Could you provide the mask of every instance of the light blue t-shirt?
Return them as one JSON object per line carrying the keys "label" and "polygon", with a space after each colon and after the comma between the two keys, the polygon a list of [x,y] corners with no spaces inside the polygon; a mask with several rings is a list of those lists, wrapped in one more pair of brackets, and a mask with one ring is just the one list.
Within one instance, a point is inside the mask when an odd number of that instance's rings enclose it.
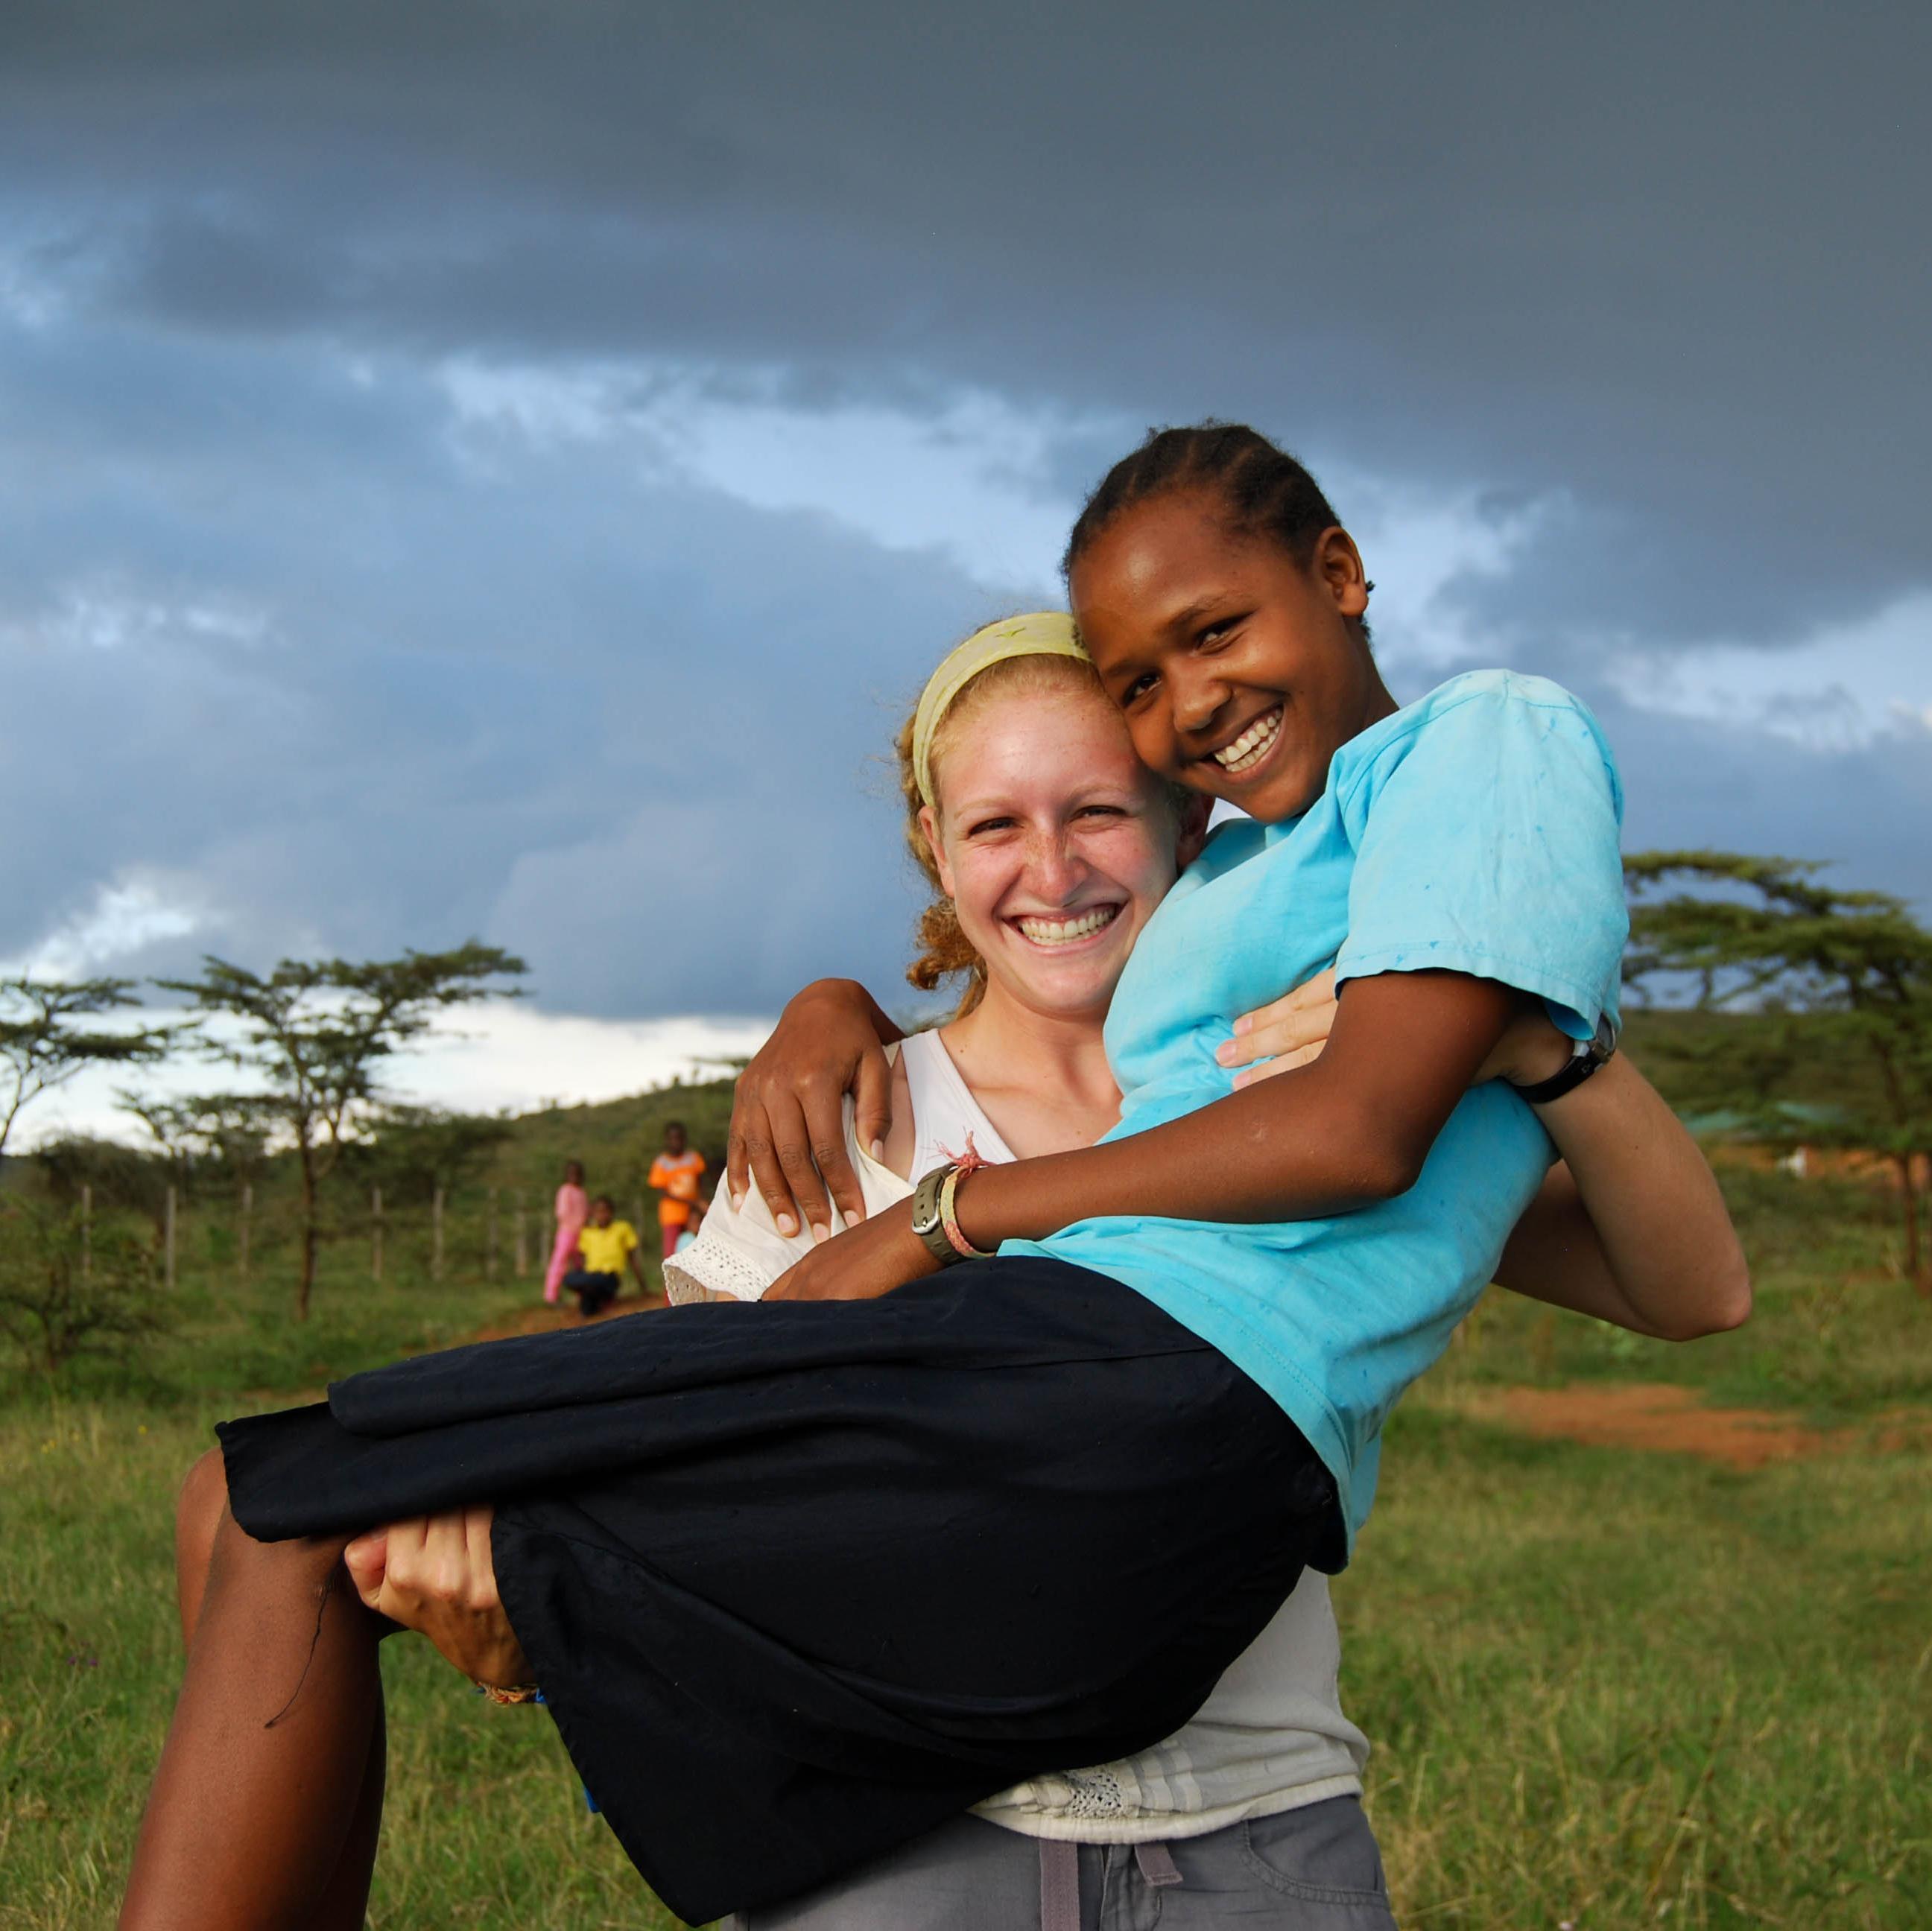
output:
{"label": "light blue t-shirt", "polygon": [[[1124,1098],[1114,1138],[1176,1119],[1229,1093],[1233,1075],[1213,1058],[1235,1018],[1334,963],[1339,979],[1440,968],[1502,982],[1544,998],[1558,1024],[1580,1039],[1615,1011],[1628,922],[1619,853],[1622,790],[1610,748],[1586,706],[1552,682],[1508,672],[1460,676],[1369,729],[1336,752],[1323,794],[1299,818],[1270,827],[1246,820],[1220,827],[1145,928],[1119,984],[1106,1025],[1107,1050]],[[1373,1498],[1382,1423],[1400,1393],[1434,1361],[1491,1277],[1508,1234],[1541,1183],[1553,1150],[1531,1108],[1502,1084],[1467,1093],[1438,1137],[1416,1185],[1401,1197],[1336,1218],[1253,1225],[1130,1216],[1081,1221],[1042,1243],[1007,1243],[1002,1252],[1034,1252],[1096,1270],[1135,1288],[1226,1354],[1282,1405],[1336,1478],[1351,1541]]]}

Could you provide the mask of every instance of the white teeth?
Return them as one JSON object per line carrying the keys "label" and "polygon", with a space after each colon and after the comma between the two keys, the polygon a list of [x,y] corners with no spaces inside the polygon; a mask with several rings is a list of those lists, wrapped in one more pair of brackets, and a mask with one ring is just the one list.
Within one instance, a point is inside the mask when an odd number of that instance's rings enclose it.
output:
{"label": "white teeth", "polygon": [[1281,727],[1282,709],[1279,705],[1244,731],[1235,741],[1211,754],[1215,761],[1230,773],[1238,773],[1257,763],[1270,748]]}
{"label": "white teeth", "polygon": [[1100,931],[1117,916],[1120,908],[1114,906],[1099,907],[1070,918],[1061,919],[1022,916],[1016,921],[1024,935],[1036,943],[1051,946],[1070,943]]}

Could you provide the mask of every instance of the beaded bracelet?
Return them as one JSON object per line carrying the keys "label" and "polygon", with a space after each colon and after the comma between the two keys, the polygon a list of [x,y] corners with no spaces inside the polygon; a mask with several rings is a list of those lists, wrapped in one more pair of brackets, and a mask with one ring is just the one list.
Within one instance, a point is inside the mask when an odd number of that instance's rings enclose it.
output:
{"label": "beaded bracelet", "polygon": [[[975,1248],[961,1229],[956,1218],[956,1205],[957,1185],[963,1173],[976,1169],[959,1165],[948,1172],[941,1186],[939,1203],[942,1226],[947,1240],[960,1257],[968,1259],[994,1258],[992,1253]],[[977,1165],[988,1164],[982,1160]]]}
{"label": "beaded bracelet", "polygon": [[535,1684],[501,1687],[484,1683],[480,1679],[471,1679],[477,1691],[493,1704],[504,1706],[541,1702],[544,1700],[541,1688]]}

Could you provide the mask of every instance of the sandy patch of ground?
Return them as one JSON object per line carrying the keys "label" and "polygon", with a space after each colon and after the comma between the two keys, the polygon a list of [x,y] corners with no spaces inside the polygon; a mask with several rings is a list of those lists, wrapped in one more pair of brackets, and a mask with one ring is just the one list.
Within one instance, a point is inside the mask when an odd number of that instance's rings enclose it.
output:
{"label": "sandy patch of ground", "polygon": [[1672,1384],[1606,1384],[1591,1383],[1552,1389],[1516,1387],[1478,1395],[1469,1404],[1472,1412],[1536,1438],[1698,1456],[1739,1471],[1855,1450],[1888,1453],[1932,1445],[1932,1417],[1911,1414],[1888,1416],[1867,1426],[1828,1429],[1808,1426],[1774,1411],[1706,1407],[1694,1390]]}
{"label": "sandy patch of ground", "polygon": [[567,1302],[553,1306],[540,1301],[497,1323],[483,1327],[466,1338],[470,1342],[490,1341],[590,1324],[640,1312],[664,1309],[668,1304],[661,1296],[623,1296],[587,1321],[577,1312],[574,1303]]}

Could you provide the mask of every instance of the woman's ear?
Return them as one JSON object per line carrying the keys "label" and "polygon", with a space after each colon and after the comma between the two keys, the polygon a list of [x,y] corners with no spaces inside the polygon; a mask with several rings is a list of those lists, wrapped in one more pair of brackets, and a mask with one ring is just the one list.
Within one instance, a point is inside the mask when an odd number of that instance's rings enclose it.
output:
{"label": "woman's ear", "polygon": [[933,806],[923,805],[919,814],[919,823],[939,874],[940,889],[949,899],[956,895],[953,877],[941,838],[938,815]]}
{"label": "woman's ear", "polygon": [[1184,870],[1199,854],[1206,840],[1213,801],[1204,795],[1190,792],[1179,808],[1176,853],[1178,868]]}

